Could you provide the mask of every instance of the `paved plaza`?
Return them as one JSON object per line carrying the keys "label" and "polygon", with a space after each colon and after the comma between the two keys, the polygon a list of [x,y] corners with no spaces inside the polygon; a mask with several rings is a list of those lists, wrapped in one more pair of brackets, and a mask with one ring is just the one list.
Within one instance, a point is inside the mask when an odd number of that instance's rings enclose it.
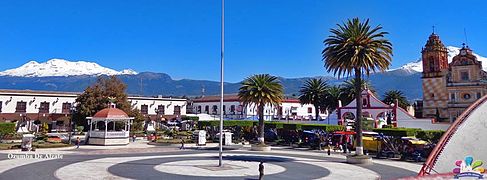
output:
{"label": "paved plaza", "polygon": [[[63,156],[44,158],[21,158],[25,153],[15,150],[0,151],[0,179],[41,179],[45,180],[54,179],[79,180],[96,179],[258,179],[258,163],[263,160],[265,167],[265,179],[396,179],[402,177],[416,176],[422,164],[400,161],[375,159],[373,165],[353,165],[345,163],[345,156],[337,152],[329,156],[323,152],[317,151],[282,148],[275,148],[270,152],[260,152],[250,151],[247,146],[237,150],[228,150],[224,152],[224,167],[218,167],[218,152],[211,148],[200,148],[190,147],[185,150],[181,150],[176,146],[155,146],[149,145],[144,141],[139,141],[126,146],[82,146],[78,149],[73,148],[41,149],[29,153],[42,155],[55,154]],[[14,158],[10,158],[14,155],[18,155]],[[210,147],[215,145],[209,143]]]}

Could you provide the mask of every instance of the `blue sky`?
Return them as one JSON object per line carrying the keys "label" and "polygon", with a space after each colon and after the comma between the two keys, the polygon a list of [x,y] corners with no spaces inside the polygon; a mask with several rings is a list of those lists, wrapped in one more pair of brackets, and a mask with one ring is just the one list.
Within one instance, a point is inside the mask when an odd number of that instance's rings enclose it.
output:
{"label": "blue sky", "polygon": [[[0,71],[17,67],[31,60],[44,62],[52,58],[93,61],[107,67],[119,70],[129,68],[139,71],[165,72],[176,79],[186,78],[195,79],[219,80],[220,26],[220,0],[214,0],[94,1],[13,1],[0,1]],[[421,48],[425,43],[434,25],[438,34],[446,45],[460,46],[464,41],[464,27],[468,35],[468,43],[473,50],[480,55],[487,56],[487,18],[484,8],[487,3],[482,1],[405,1],[393,0],[375,1],[275,0],[226,0],[226,48],[225,81],[236,82],[247,76],[258,73],[266,73],[286,77],[297,77],[329,75],[322,66],[321,51],[324,46],[322,42],[329,34],[329,29],[352,17],[370,18],[373,25],[381,24],[390,33],[388,37],[394,45],[394,56],[392,69],[419,58]]]}

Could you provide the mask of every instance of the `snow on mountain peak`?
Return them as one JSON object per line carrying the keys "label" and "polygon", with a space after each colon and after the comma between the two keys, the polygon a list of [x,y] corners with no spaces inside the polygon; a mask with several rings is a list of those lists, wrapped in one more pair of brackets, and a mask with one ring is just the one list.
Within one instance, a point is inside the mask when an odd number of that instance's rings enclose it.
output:
{"label": "snow on mountain peak", "polygon": [[112,69],[101,66],[97,63],[82,61],[76,61],[74,62],[62,59],[51,59],[46,62],[39,63],[35,61],[30,61],[23,65],[17,68],[7,70],[0,72],[0,76],[11,76],[34,77],[61,76],[66,76],[89,75],[111,75],[132,74],[136,74],[138,73],[130,69],[126,69],[121,71],[117,71]]}
{"label": "snow on mountain peak", "polygon": [[[408,63],[398,68],[392,69],[391,69],[388,71],[402,70],[406,71],[410,73],[422,72],[423,70],[422,63],[421,59],[420,59],[413,62]],[[459,54],[460,48],[452,46],[447,46],[448,56],[448,63],[452,62],[453,57]],[[485,71],[487,71],[487,58],[474,53],[473,54],[478,58],[476,59],[482,62],[482,66]]]}

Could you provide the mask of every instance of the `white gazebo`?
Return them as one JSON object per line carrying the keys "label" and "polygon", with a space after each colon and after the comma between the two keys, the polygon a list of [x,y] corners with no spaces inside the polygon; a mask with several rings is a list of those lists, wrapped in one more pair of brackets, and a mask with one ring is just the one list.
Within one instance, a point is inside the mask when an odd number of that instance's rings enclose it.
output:
{"label": "white gazebo", "polygon": [[86,118],[90,126],[88,134],[88,144],[99,145],[127,145],[129,142],[129,134],[131,121],[135,118],[128,116],[125,112],[117,108],[116,108],[114,104],[110,104],[108,108],[103,109],[95,114],[93,117],[88,117]]}

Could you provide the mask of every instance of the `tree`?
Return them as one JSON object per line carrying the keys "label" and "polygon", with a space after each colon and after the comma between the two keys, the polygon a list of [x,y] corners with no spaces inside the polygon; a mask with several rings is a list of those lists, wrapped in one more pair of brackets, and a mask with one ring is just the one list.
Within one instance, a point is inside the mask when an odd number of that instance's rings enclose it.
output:
{"label": "tree", "polygon": [[[92,116],[97,112],[107,107],[108,107],[108,102],[111,101],[116,104],[116,107],[122,110],[130,116],[135,117],[134,121],[136,122],[135,124],[144,120],[143,117],[137,115],[131,106],[127,99],[126,88],[128,87],[124,83],[115,76],[105,77],[107,76],[99,76],[96,82],[92,85],[86,88],[84,92],[77,97],[76,102],[76,112],[74,116],[76,124],[85,126],[85,128],[89,126],[84,118]],[[139,128],[137,127],[131,126],[135,129]]]}
{"label": "tree", "polygon": [[313,78],[305,81],[304,85],[301,88],[299,92],[300,92],[299,100],[301,104],[312,104],[315,108],[315,117],[317,121],[319,118],[319,114],[320,106],[325,99],[325,97],[327,90],[328,86],[326,82],[319,78]]}
{"label": "tree", "polygon": [[15,130],[16,124],[15,123],[5,122],[1,122],[0,125],[0,139],[1,141],[4,137],[15,134],[16,131]]}
{"label": "tree", "polygon": [[335,110],[336,110],[339,105],[339,103],[338,102],[343,99],[343,95],[342,88],[339,86],[332,86],[328,88],[326,94],[325,93],[325,98],[322,106],[326,108],[327,110],[331,112]]}
{"label": "tree", "polygon": [[241,84],[238,95],[240,101],[246,106],[253,105],[257,107],[258,114],[259,118],[259,131],[258,133],[259,137],[258,139],[260,144],[264,144],[264,109],[265,105],[279,106],[283,98],[283,88],[281,84],[276,77],[268,74],[258,74],[246,78]]}
{"label": "tree", "polygon": [[400,108],[407,109],[407,105],[408,107],[410,105],[403,93],[404,92],[402,92],[398,90],[391,90],[386,92],[385,91],[383,102],[390,105],[390,104],[395,103],[396,103],[395,100],[397,99],[399,104],[398,104]]}
{"label": "tree", "polygon": [[[364,72],[368,76],[370,72],[385,71],[390,66],[392,54],[392,44],[383,37],[389,33],[382,31],[382,27],[379,25],[372,29],[367,18],[363,23],[358,18],[354,18],[342,24],[337,24],[338,27],[330,30],[331,35],[329,35],[327,39],[324,40],[325,48],[322,52],[322,54],[325,66],[328,72],[332,72],[336,75],[341,76],[350,75],[354,74],[355,82],[360,82],[362,81],[361,77]],[[360,95],[362,88],[360,83],[355,83],[356,115],[356,128],[357,135],[356,142],[357,146],[356,151],[356,155],[363,155],[362,126],[361,128],[362,107],[362,103]]]}
{"label": "tree", "polygon": [[[342,92],[341,96],[342,102],[344,106],[347,105],[355,99],[356,92],[356,88],[355,87],[357,86],[356,82],[358,82],[354,79],[351,79],[344,82],[342,88]],[[360,80],[360,85],[362,88],[363,89],[366,87],[373,93],[375,94],[375,91],[373,87],[370,82],[363,79]]]}

